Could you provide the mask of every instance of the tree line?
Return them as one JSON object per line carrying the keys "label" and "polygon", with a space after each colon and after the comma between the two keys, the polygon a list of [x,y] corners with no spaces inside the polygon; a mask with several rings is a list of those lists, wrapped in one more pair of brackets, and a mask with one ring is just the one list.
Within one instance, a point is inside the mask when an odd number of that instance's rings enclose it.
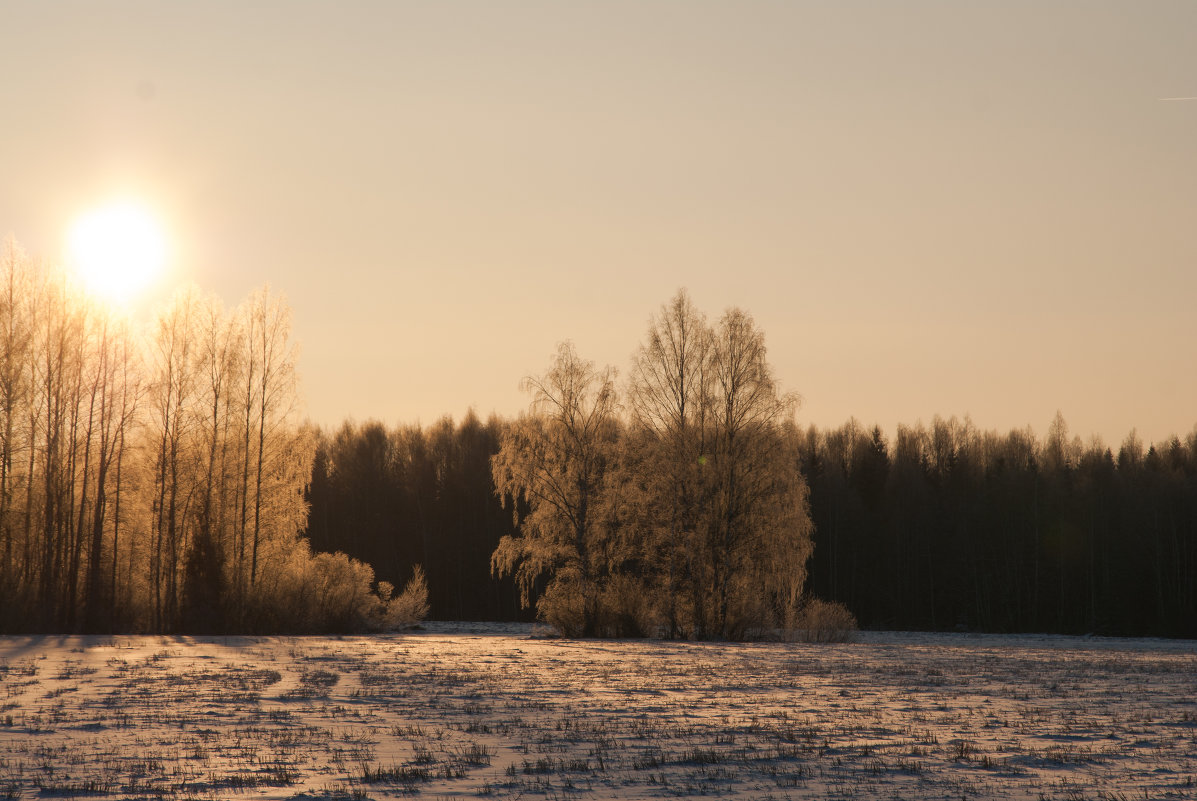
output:
{"label": "tree line", "polygon": [[325,631],[387,628],[421,618],[525,620],[538,615],[569,634],[739,637],[802,625],[813,596],[844,603],[868,627],[1197,636],[1197,433],[1147,446],[1133,433],[1115,450],[1071,435],[1059,415],[1041,440],[1030,429],[989,433],[956,418],[898,428],[893,440],[852,420],[838,429],[799,428],[794,421],[795,397],[781,391],[767,364],[763,332],[738,308],[711,322],[681,292],[654,315],[624,380],[562,345],[544,373],[526,379],[530,408],[516,419],[443,419],[431,427],[347,423],[330,432],[301,423],[288,308],[266,287],[230,311],[192,287],[180,291],[143,332],[80,292],[62,270],[27,256],[10,238],[0,251],[0,631]]}
{"label": "tree line", "polygon": [[191,287],[180,291],[145,332],[136,331],[112,309],[93,302],[62,270],[27,256],[10,237],[0,252],[0,631],[254,631],[323,629],[368,620],[383,626],[400,608],[388,588],[379,594],[371,567],[341,554],[313,554],[303,536],[308,507],[303,493],[311,477],[314,434],[296,421],[297,393],[289,312],[283,300],[264,287],[231,312]]}
{"label": "tree line", "polygon": [[882,628],[1084,633],[1197,637],[1197,431],[1147,447],[1132,431],[1115,451],[1100,441],[1070,436],[1064,417],[1058,414],[1041,440],[1029,428],[1002,433],[978,430],[969,420],[935,418],[930,425],[899,426],[891,443],[878,428],[867,429],[854,420],[833,430],[806,429],[800,465],[810,484],[816,546],[811,565],[812,591],[845,602],[866,625]]}
{"label": "tree line", "polygon": [[[1148,445],[1131,433],[1117,449],[1070,435],[1062,416],[1040,437],[1028,428],[1003,433],[980,430],[967,420],[934,418],[930,424],[901,425],[893,438],[853,420],[835,429],[799,429],[793,455],[809,486],[812,551],[808,564],[807,593],[846,604],[864,627],[887,629],[1081,633],[1197,637],[1197,432]],[[379,576],[399,583],[416,563],[428,566],[431,617],[442,619],[529,620],[548,583],[541,574],[526,589],[532,608],[520,609],[520,587],[491,572],[492,557],[502,540],[520,536],[510,506],[504,509],[491,481],[491,462],[513,420],[492,417],[482,424],[472,413],[457,424],[446,417],[431,428],[344,424],[334,435],[320,434],[310,493],[312,543],[322,550],[343,551],[376,567]],[[628,507],[642,503],[642,496],[626,493]],[[659,481],[677,480],[666,473],[654,473]],[[628,435],[621,422],[616,440]]]}
{"label": "tree line", "polygon": [[[429,566],[432,617],[525,620],[533,609],[568,632],[632,634],[656,631],[677,636],[738,636],[754,626],[783,625],[802,608],[801,595],[845,603],[864,626],[878,628],[1197,636],[1197,433],[1148,446],[1132,432],[1116,450],[1072,435],[1059,414],[1041,439],[1029,427],[1000,434],[954,418],[898,427],[893,439],[854,420],[836,429],[798,428],[791,421],[793,398],[779,392],[763,357],[763,338],[743,312],[729,311],[729,330],[709,325],[682,293],[655,316],[622,387],[611,368],[598,369],[564,344],[545,373],[525,380],[533,402],[519,419],[443,420],[431,429],[347,425],[319,439],[311,491],[310,537],[325,550],[344,550],[396,581],[416,562]],[[716,381],[715,346],[742,345],[752,382]],[[743,440],[727,422],[748,409],[760,424]],[[723,387],[734,387],[753,401],[729,404]],[[749,461],[729,461],[728,454],[743,444]]]}

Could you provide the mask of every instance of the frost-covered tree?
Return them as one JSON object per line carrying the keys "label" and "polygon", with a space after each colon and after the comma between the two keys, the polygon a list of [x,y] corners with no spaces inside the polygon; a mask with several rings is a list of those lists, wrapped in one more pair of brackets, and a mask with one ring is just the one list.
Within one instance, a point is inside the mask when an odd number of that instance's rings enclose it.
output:
{"label": "frost-covered tree", "polygon": [[634,362],[628,392],[632,426],[625,466],[635,474],[632,482],[639,490],[637,522],[643,529],[660,613],[667,631],[672,636],[739,637],[751,631],[789,623],[796,609],[811,548],[805,484],[796,464],[797,443],[791,420],[797,398],[780,392],[767,364],[763,335],[745,312],[730,309],[713,328],[682,291],[654,317]]}
{"label": "frost-covered tree", "polygon": [[596,369],[593,363],[580,358],[568,341],[560,346],[552,365],[544,376],[525,378],[524,389],[532,394],[531,408],[503,432],[499,452],[491,460],[496,492],[517,511],[523,501],[529,511],[519,522],[519,535],[504,537],[492,556],[492,569],[501,576],[513,573],[521,590],[523,602],[529,604],[536,581],[546,575],[549,581],[537,607],[541,616],[568,634],[594,635],[598,621],[602,577],[609,571],[601,558],[607,535],[602,508],[605,482],[613,460],[618,431],[616,390],[612,368]]}
{"label": "frost-covered tree", "polygon": [[797,434],[792,420],[798,397],[781,393],[767,361],[764,336],[747,313],[734,308],[726,312],[715,330],[711,357],[712,387],[709,454],[704,466],[714,487],[703,534],[695,545],[704,558],[695,588],[696,636],[739,637],[758,627],[789,624],[797,609],[812,548],[806,484],[797,466]]}
{"label": "frost-covered tree", "polygon": [[166,311],[159,316],[151,345],[153,357],[153,376],[148,395],[150,434],[153,438],[154,476],[152,507],[152,546],[150,554],[150,578],[153,589],[152,626],[158,630],[173,627],[177,619],[181,597],[181,571],[190,546],[191,532],[187,522],[198,499],[197,416],[195,412],[200,378],[196,329],[201,313],[202,301],[194,287],[178,293]]}
{"label": "frost-covered tree", "polygon": [[[288,311],[282,298],[263,289],[231,315],[192,287],[183,288],[152,323],[145,339],[133,336],[113,309],[82,292],[68,272],[29,258],[9,239],[0,251],[0,631],[328,629],[341,621],[305,614],[294,599],[310,597],[331,578],[333,560],[316,558],[301,535],[308,513],[303,493],[311,474],[313,435],[295,419],[299,405]],[[352,559],[347,566],[356,576],[366,574]]]}
{"label": "frost-covered tree", "polygon": [[0,594],[15,588],[19,582],[19,567],[22,563],[19,536],[21,519],[18,483],[22,476],[20,461],[24,451],[32,453],[31,432],[26,425],[26,413],[32,392],[31,351],[31,337],[34,325],[29,272],[26,266],[26,256],[10,236],[4,243],[0,258]]}
{"label": "frost-covered tree", "polygon": [[634,357],[627,393],[631,422],[623,466],[629,473],[625,495],[629,500],[625,518],[641,528],[650,567],[646,580],[669,636],[680,636],[693,629],[693,604],[686,601],[694,596],[695,566],[693,545],[708,504],[711,485],[708,471],[704,470],[710,433],[713,334],[704,315],[695,308],[683,289],[651,321],[646,338]]}

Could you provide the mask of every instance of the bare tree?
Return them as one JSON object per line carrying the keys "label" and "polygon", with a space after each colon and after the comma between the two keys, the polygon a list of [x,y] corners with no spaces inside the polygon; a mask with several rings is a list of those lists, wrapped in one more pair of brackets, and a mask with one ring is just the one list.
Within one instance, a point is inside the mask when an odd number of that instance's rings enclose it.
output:
{"label": "bare tree", "polygon": [[806,485],[797,467],[797,435],[791,418],[798,401],[796,395],[780,393],[767,363],[764,336],[747,313],[732,308],[720,320],[712,353],[714,397],[712,405],[710,469],[715,478],[714,501],[704,537],[700,543],[706,562],[698,589],[704,594],[702,615],[697,622],[697,636],[741,637],[752,628],[787,622],[795,612],[805,577],[805,566],[812,549]]}
{"label": "bare tree", "polygon": [[[232,318],[193,289],[183,290],[160,316],[145,342],[134,340],[112,311],[80,292],[63,270],[29,260],[11,239],[0,250],[0,627],[95,631],[124,625],[164,630],[179,627],[185,603],[195,609],[206,586],[219,606],[226,585],[239,586],[221,568],[229,552],[239,556],[228,569],[248,586],[269,573],[273,588],[311,576],[311,556],[300,536],[306,513],[303,491],[311,472],[312,436],[293,419],[298,404],[288,312],[282,300],[261,290]],[[304,589],[294,585],[263,600],[276,620],[285,619],[278,606]],[[255,609],[237,622],[251,625]]]}
{"label": "bare tree", "polygon": [[17,458],[23,448],[33,449],[24,425],[31,389],[31,337],[33,324],[30,303],[30,284],[27,258],[10,236],[5,241],[0,258],[0,595],[15,599],[20,581],[22,554],[16,547],[16,538],[19,531],[20,510],[15,501],[15,483],[18,477],[28,481],[28,476],[18,476]]}
{"label": "bare tree", "polygon": [[150,568],[150,578],[153,590],[153,627],[158,630],[175,625],[177,621],[181,561],[188,545],[186,521],[197,490],[193,468],[194,435],[197,422],[194,407],[199,381],[195,330],[201,314],[202,303],[194,287],[180,291],[158,321],[153,341],[154,373],[149,392],[150,418],[155,444],[153,519],[153,540]]}
{"label": "bare tree", "polygon": [[550,582],[540,603],[540,614],[569,634],[593,635],[598,620],[599,581],[605,567],[596,560],[604,535],[600,507],[606,473],[611,463],[617,433],[615,376],[612,368],[596,369],[592,362],[580,359],[569,342],[561,344],[552,365],[544,376],[526,378],[523,386],[532,396],[531,409],[503,433],[499,453],[492,458],[492,471],[497,493],[517,511],[522,500],[529,510],[520,523],[520,535],[504,537],[492,556],[492,568],[499,576],[514,574],[527,606],[535,581],[546,574]]}
{"label": "bare tree", "polygon": [[[120,552],[122,542],[121,533],[127,515],[122,513],[122,502],[127,492],[127,463],[134,460],[129,458],[127,443],[135,441],[140,421],[139,408],[145,392],[140,351],[127,329],[121,331],[113,347],[112,360],[114,365],[112,398],[113,452],[110,459],[110,469],[114,471],[112,493],[111,533],[111,568],[107,592],[96,590],[96,595],[106,601],[108,608],[107,626],[111,631],[117,628],[118,621],[131,613],[131,581],[127,581],[122,590],[119,580]],[[131,577],[134,560],[134,544],[131,538],[129,543],[126,575]],[[95,611],[96,629],[103,624]]]}
{"label": "bare tree", "polygon": [[626,464],[637,473],[649,547],[661,591],[659,603],[669,634],[699,637],[739,637],[751,630],[789,622],[796,611],[811,548],[805,484],[797,466],[797,434],[791,421],[797,397],[780,393],[768,366],[763,335],[746,313],[732,308],[712,329],[682,290],[650,324],[647,340],[637,353],[628,393],[635,435]]}
{"label": "bare tree", "polygon": [[223,629],[226,553],[231,544],[232,532],[226,531],[232,505],[229,496],[229,460],[232,408],[232,385],[239,362],[236,322],[224,313],[219,299],[213,296],[200,301],[196,310],[197,390],[195,404],[196,475],[198,500],[192,507],[191,533],[184,571],[185,585],[182,614],[183,624],[188,630],[214,632]]}
{"label": "bare tree", "polygon": [[684,597],[693,595],[694,569],[692,544],[705,508],[710,485],[704,474],[710,428],[713,372],[710,367],[714,336],[701,312],[695,308],[683,289],[651,320],[646,340],[634,358],[627,395],[632,419],[632,436],[623,465],[634,474],[625,495],[635,495],[635,507],[629,517],[643,528],[658,589],[657,602],[670,637],[680,636],[691,628],[692,616],[683,607]]}
{"label": "bare tree", "polygon": [[78,530],[75,524],[75,499],[78,464],[78,428],[84,365],[85,311],[76,304],[64,275],[51,272],[39,285],[37,298],[38,324],[34,334],[34,347],[37,354],[37,425],[41,430],[42,450],[40,462],[41,508],[37,528],[39,536],[38,604],[41,616],[57,627],[66,627],[73,612],[73,586],[78,566]]}
{"label": "bare tree", "polygon": [[238,407],[244,418],[239,421],[241,440],[240,512],[238,526],[235,579],[243,596],[256,583],[263,540],[269,535],[268,526],[294,533],[302,524],[302,497],[296,507],[295,497],[306,479],[297,477],[294,459],[311,461],[312,444],[300,436],[293,420],[298,404],[294,345],[290,340],[290,312],[284,300],[264,287],[252,295],[240,308],[241,394]]}

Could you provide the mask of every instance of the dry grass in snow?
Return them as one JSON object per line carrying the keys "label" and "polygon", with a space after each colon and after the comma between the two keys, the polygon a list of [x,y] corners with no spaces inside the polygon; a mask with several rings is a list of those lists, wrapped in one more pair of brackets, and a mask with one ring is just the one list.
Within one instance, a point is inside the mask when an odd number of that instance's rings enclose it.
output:
{"label": "dry grass in snow", "polygon": [[577,641],[542,638],[530,627],[432,624],[426,632],[379,637],[311,638],[0,637],[0,798],[68,797],[193,798],[377,798],[394,797],[655,798],[690,797],[882,799],[905,798],[1117,799],[1197,797],[1197,646],[1191,642],[951,635],[864,634],[858,643],[840,645]]}

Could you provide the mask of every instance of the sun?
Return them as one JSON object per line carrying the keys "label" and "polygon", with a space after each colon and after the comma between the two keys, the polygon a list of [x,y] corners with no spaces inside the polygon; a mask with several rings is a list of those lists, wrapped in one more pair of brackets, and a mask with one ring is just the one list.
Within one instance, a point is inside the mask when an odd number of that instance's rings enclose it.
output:
{"label": "sun", "polygon": [[150,285],[163,270],[166,262],[166,242],[160,224],[144,207],[132,202],[118,202],[92,210],[80,217],[70,229],[67,244],[68,260],[74,271],[91,292],[117,302],[125,302]]}

